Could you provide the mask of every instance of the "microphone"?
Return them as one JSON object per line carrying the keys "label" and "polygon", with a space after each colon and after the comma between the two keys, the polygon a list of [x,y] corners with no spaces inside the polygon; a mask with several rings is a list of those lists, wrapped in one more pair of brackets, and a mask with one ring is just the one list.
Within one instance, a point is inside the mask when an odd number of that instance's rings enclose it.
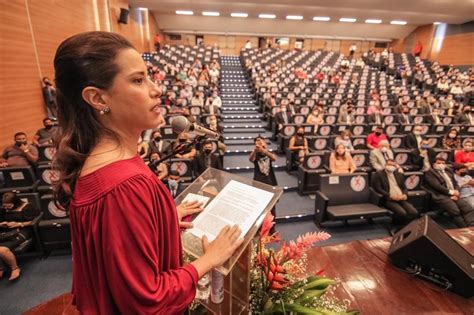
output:
{"label": "microphone", "polygon": [[193,131],[201,135],[212,138],[219,138],[220,136],[221,135],[217,132],[211,130],[198,124],[189,122],[187,118],[183,116],[178,116],[174,117],[171,124],[173,132],[179,134],[183,132],[186,132]]}

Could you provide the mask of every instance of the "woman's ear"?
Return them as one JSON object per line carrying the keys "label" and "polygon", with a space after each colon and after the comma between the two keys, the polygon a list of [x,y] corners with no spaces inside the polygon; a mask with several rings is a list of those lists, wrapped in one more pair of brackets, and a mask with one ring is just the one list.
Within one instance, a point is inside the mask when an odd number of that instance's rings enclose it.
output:
{"label": "woman's ear", "polygon": [[104,100],[104,91],[98,88],[89,86],[82,90],[82,97],[86,103],[87,103],[95,109],[99,111],[103,110],[107,105],[105,101]]}

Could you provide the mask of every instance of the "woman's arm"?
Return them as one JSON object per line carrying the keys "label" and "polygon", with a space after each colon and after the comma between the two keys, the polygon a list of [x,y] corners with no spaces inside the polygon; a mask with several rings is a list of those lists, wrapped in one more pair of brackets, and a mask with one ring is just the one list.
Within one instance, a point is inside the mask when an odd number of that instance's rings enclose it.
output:
{"label": "woman's arm", "polygon": [[347,158],[349,162],[349,172],[352,173],[356,171],[357,167],[351,155],[349,154],[347,154]]}
{"label": "woman's arm", "polygon": [[335,154],[333,153],[330,154],[329,164],[329,168],[331,172],[331,173],[335,173],[336,171],[335,158]]}
{"label": "woman's arm", "polygon": [[158,167],[160,172],[158,177],[161,181],[162,180],[168,176],[168,170],[167,166],[163,163],[160,163]]}

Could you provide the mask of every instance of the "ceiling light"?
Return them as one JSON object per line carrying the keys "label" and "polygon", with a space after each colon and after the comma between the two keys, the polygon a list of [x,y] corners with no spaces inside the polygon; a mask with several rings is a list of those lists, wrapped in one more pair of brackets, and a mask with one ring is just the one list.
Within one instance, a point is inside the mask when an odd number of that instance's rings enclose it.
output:
{"label": "ceiling light", "polygon": [[201,15],[206,16],[220,16],[220,13],[219,12],[205,11],[201,13],[203,14]]}
{"label": "ceiling light", "polygon": [[313,20],[316,21],[329,21],[330,19],[330,17],[315,16],[314,18],[313,16]]}
{"label": "ceiling light", "polygon": [[276,15],[272,14],[259,14],[259,16],[257,17],[264,19],[272,19],[276,18]]}
{"label": "ceiling light", "polygon": [[372,24],[378,24],[382,23],[382,20],[378,19],[369,19],[365,20],[365,23]]}
{"label": "ceiling light", "polygon": [[231,13],[231,17],[237,17],[244,18],[248,17],[248,14],[246,13]]}
{"label": "ceiling light", "polygon": [[287,18],[285,19],[292,20],[303,20],[303,16],[295,15],[289,15],[285,17]]}
{"label": "ceiling light", "polygon": [[353,18],[340,18],[339,21],[341,22],[352,23],[357,21],[357,19]]}
{"label": "ceiling light", "polygon": [[390,22],[390,24],[397,25],[406,25],[407,23],[406,21],[394,20]]}
{"label": "ceiling light", "polygon": [[194,14],[193,11],[182,10],[178,10],[177,9],[176,14],[181,15],[192,15]]}
{"label": "ceiling light", "polygon": [[435,22],[432,24],[437,25],[441,24],[441,22]]}

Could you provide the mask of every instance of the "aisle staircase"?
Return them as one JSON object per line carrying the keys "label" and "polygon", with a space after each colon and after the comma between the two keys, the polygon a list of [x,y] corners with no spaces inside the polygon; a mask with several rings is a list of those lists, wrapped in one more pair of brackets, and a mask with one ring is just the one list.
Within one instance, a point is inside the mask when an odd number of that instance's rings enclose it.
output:
{"label": "aisle staircase", "polygon": [[[270,141],[271,133],[265,129],[266,122],[263,121],[263,114],[259,112],[257,104],[246,74],[238,56],[221,56],[221,83],[222,113],[225,142],[227,146],[226,155],[224,161],[224,170],[246,177],[253,178],[254,167],[248,158],[254,147],[254,139],[258,134],[267,140],[268,148],[273,152],[277,151],[277,143]],[[286,222],[296,220],[311,220],[314,213],[314,201],[306,196],[300,196],[297,192],[297,180],[296,173],[287,173],[285,169],[285,156],[277,153],[277,161],[273,163],[277,180],[279,186],[284,188],[284,193],[276,208],[277,222]]]}

